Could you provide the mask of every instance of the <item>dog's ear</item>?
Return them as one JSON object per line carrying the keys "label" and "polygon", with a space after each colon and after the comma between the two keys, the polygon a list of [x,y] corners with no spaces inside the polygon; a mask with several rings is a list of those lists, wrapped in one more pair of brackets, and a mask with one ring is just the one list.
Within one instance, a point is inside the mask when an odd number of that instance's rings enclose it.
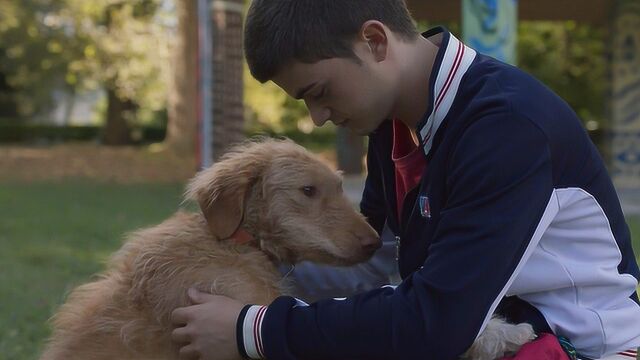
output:
{"label": "dog's ear", "polygon": [[260,144],[250,144],[236,147],[229,152],[210,168],[202,171],[193,178],[187,187],[185,197],[197,201],[203,213],[211,232],[216,239],[223,239],[230,237],[238,228],[243,218],[246,200],[249,189],[261,175],[269,164],[270,153],[266,151],[260,151]]}

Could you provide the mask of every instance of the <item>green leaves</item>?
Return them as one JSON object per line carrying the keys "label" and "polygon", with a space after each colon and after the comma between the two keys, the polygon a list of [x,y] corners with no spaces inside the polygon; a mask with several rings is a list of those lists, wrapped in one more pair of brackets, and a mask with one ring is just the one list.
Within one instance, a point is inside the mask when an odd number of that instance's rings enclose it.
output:
{"label": "green leaves", "polygon": [[7,83],[13,88],[15,100],[19,105],[19,112],[24,118],[49,108],[51,104],[50,96],[53,89],[67,88],[71,93],[103,87],[113,89],[122,100],[132,100],[143,108],[157,110],[165,107],[169,73],[170,44],[173,38],[170,28],[167,24],[166,17],[171,15],[159,7],[161,0],[136,0],[132,1],[116,0],[21,0],[21,1],[0,1],[0,72],[6,76]]}
{"label": "green leaves", "polygon": [[606,119],[605,112],[607,77],[607,66],[605,53],[606,39],[606,33],[604,29],[577,23],[573,21],[563,22],[522,22],[519,27],[518,55],[519,61],[518,66],[532,74],[551,88],[570,104],[589,128],[601,126]]}

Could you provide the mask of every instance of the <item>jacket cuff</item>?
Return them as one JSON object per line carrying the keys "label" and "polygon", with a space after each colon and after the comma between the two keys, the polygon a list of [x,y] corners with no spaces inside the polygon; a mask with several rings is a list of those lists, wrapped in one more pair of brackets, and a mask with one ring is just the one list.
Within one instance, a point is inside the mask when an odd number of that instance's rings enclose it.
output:
{"label": "jacket cuff", "polygon": [[264,359],[264,349],[262,341],[262,323],[268,306],[246,305],[241,311],[238,317],[236,328],[236,334],[238,349],[241,356],[246,359]]}

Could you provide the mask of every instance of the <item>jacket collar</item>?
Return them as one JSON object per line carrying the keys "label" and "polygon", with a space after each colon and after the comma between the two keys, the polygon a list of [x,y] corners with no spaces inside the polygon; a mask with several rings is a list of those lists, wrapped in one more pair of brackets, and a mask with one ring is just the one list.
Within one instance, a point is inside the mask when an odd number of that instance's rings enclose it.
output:
{"label": "jacket collar", "polygon": [[432,148],[434,136],[448,113],[456,97],[462,79],[476,57],[476,51],[465,45],[443,27],[435,27],[421,35],[440,47],[436,57],[429,81],[429,105],[427,111],[419,123],[416,130],[425,154],[428,155]]}

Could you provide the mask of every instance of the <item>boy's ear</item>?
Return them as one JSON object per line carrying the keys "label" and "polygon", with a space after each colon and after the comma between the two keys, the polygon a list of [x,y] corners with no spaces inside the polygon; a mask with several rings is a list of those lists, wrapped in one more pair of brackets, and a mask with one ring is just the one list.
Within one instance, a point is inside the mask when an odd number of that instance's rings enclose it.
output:
{"label": "boy's ear", "polygon": [[374,20],[369,20],[362,25],[360,33],[360,40],[365,41],[374,59],[379,62],[383,61],[387,58],[388,48],[388,29],[380,21]]}

